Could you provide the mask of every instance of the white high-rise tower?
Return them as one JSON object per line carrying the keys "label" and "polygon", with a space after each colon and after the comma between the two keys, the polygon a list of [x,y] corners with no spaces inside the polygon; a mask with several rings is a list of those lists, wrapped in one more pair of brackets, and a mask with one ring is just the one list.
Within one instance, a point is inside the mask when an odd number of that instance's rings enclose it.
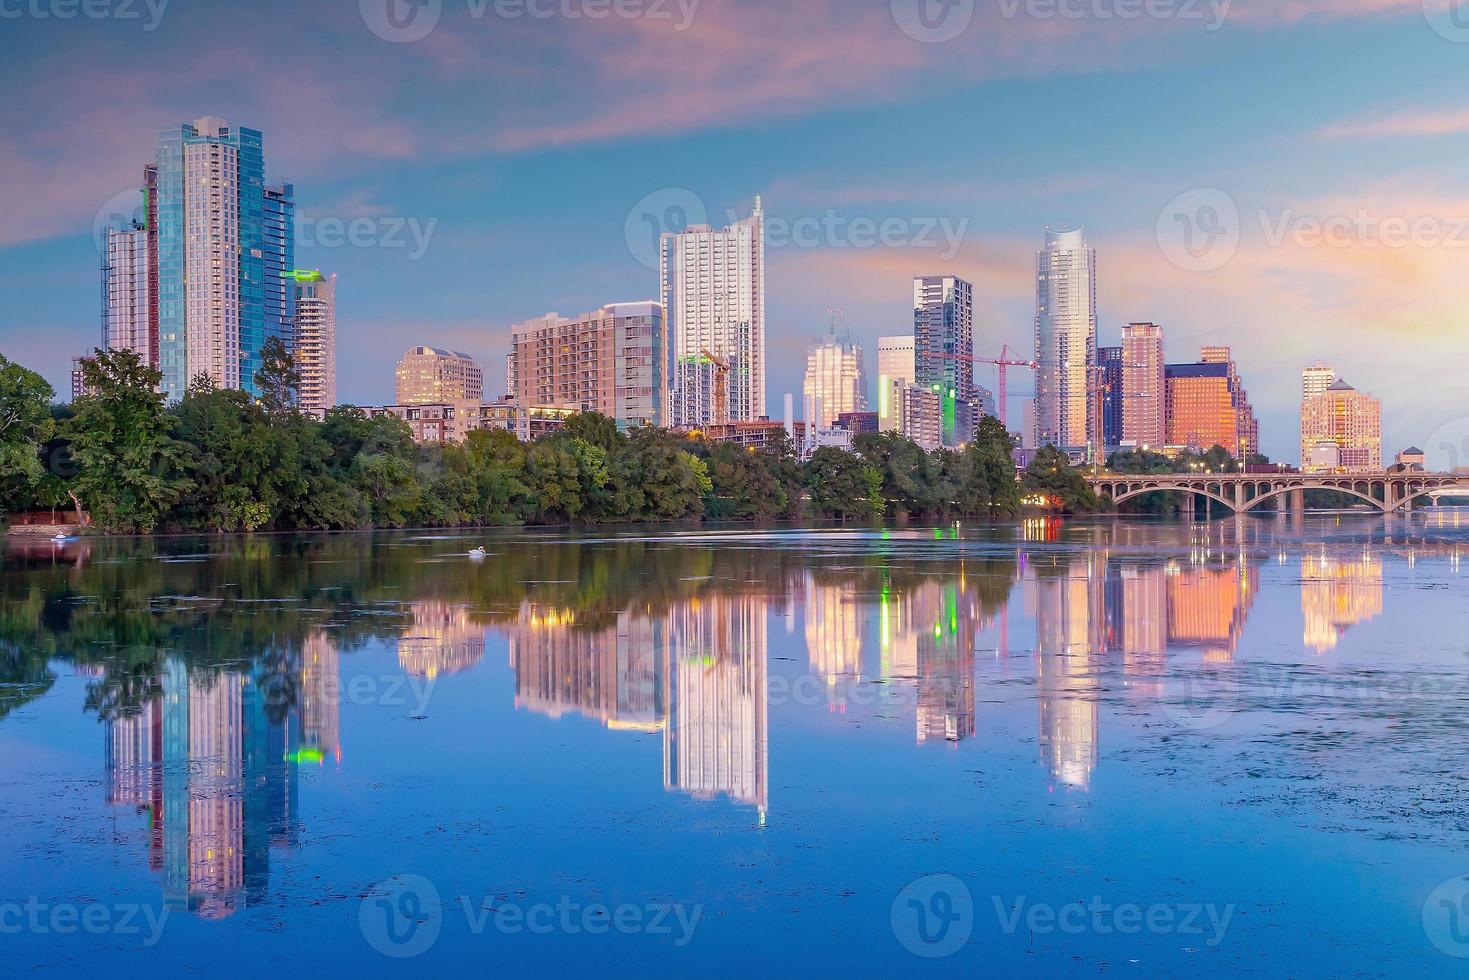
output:
{"label": "white high-rise tower", "polygon": [[[669,376],[675,396],[682,388],[678,372],[702,358],[716,358],[725,373],[729,421],[754,420],[766,416],[765,307],[763,208],[757,195],[752,216],[717,230],[707,225],[694,225],[681,232],[662,235],[660,251],[660,279],[670,353]],[[707,424],[714,419],[688,419],[677,405],[674,416],[685,417],[688,424]]]}
{"label": "white high-rise tower", "polygon": [[1047,229],[1045,248],[1037,254],[1036,359],[1038,363],[1036,397],[1036,446],[1053,445],[1062,448],[1085,448],[1094,428],[1089,424],[1091,377],[1096,348],[1096,253],[1086,242],[1085,228]]}

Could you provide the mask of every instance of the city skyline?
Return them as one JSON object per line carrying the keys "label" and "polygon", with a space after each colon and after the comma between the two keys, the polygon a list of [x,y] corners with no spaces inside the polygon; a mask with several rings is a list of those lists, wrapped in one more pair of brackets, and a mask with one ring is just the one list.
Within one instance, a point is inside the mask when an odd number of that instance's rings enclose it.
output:
{"label": "city skyline", "polygon": [[[1462,212],[1465,178],[1441,163],[1469,139],[1439,81],[1459,68],[1463,49],[1436,32],[1417,1],[1293,5],[1240,0],[1217,32],[1192,23],[1000,20],[983,10],[958,38],[926,45],[903,33],[885,8],[853,13],[833,6],[705,3],[683,33],[663,24],[636,34],[617,21],[476,23],[453,9],[423,42],[393,45],[372,34],[354,10],[289,10],[294,23],[333,46],[333,56],[279,57],[307,41],[265,30],[277,4],[268,0],[256,10],[170,8],[156,32],[109,22],[8,21],[17,54],[0,72],[12,82],[35,76],[62,45],[81,53],[87,79],[46,88],[10,110],[6,306],[0,317],[0,349],[65,391],[69,359],[96,338],[97,220],[136,188],[161,126],[210,112],[268,133],[269,170],[298,184],[298,265],[341,273],[341,317],[359,341],[341,354],[341,400],[377,404],[376,379],[414,342],[464,349],[488,366],[507,353],[510,325],[549,308],[589,310],[610,299],[651,298],[643,215],[697,207],[714,226],[746,212],[757,190],[784,236],[768,249],[771,393],[800,390],[799,351],[826,307],[840,302],[865,349],[903,324],[905,301],[889,280],[949,271],[975,282],[978,351],[1029,350],[1033,305],[1032,244],[1045,224],[1086,223],[1101,260],[1099,322],[1159,321],[1182,343],[1230,343],[1242,365],[1334,358],[1342,372],[1384,399],[1386,442],[1435,450],[1428,437],[1461,417],[1450,376],[1469,317],[1454,302],[1458,252],[1452,243],[1373,248],[1359,239],[1335,248],[1293,234],[1298,219],[1451,219]],[[1231,262],[1206,272],[1183,269],[1158,245],[1158,226],[1174,198],[1214,187],[1226,193],[1246,226]],[[1294,443],[1295,380],[1283,372],[1251,382],[1271,457],[1287,458]],[[521,103],[486,105],[530,60],[596,79],[594,99],[554,86]],[[798,241],[796,221],[824,221],[829,210],[844,222],[898,220],[907,231],[896,246],[868,247],[844,232]],[[943,155],[896,154],[956,113],[961,121]],[[783,57],[777,38],[832,37],[813,62]],[[1090,91],[1084,114],[1064,107],[1064,127],[1036,108],[1059,103],[1080,81]],[[1329,80],[1323,66],[1354,57],[1397,68]],[[870,55],[871,77],[855,77],[835,52],[844,46]],[[1069,52],[1064,71],[1035,74],[1039,53]],[[1295,96],[1268,116],[1241,111],[1253,98],[1272,105],[1283,88]],[[1410,353],[1432,343],[1448,349],[1429,366]],[[759,56],[734,58],[729,52],[760,37]],[[637,81],[622,66],[656,52]],[[341,138],[323,139],[321,118],[334,116]],[[1260,64],[1240,80],[1221,70],[1231,64]],[[359,100],[358,90],[387,85],[383,99]],[[709,71],[693,85],[685,68],[701,62]],[[483,50],[462,51],[454,34],[465,33]],[[229,38],[251,42],[222,57]],[[188,90],[166,82],[188,71]],[[238,85],[251,72],[269,86]]]}

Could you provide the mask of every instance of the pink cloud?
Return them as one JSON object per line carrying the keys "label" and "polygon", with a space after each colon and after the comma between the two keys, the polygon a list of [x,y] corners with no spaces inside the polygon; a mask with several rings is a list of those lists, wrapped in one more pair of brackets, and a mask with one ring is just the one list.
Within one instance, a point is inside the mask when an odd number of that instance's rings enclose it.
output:
{"label": "pink cloud", "polygon": [[1315,134],[1319,139],[1330,140],[1364,138],[1429,137],[1469,133],[1469,110],[1460,109],[1412,111],[1369,119],[1344,121],[1324,127]]}

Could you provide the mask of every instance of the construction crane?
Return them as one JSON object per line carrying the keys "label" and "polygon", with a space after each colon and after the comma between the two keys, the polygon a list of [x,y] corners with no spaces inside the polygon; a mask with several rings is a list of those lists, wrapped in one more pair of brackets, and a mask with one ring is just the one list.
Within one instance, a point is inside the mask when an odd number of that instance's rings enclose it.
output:
{"label": "construction crane", "polygon": [[702,355],[709,360],[715,369],[715,378],[714,401],[711,422],[719,425],[728,424],[729,420],[728,401],[728,378],[730,371],[730,366],[728,361],[717,356],[707,349],[701,349]]}
{"label": "construction crane", "polygon": [[997,384],[996,399],[997,417],[1003,426],[1007,427],[1007,367],[1019,367],[1035,370],[1039,367],[1035,360],[1028,361],[1016,360],[1010,357],[1008,345],[1004,345],[1000,359],[957,354],[940,354],[942,358],[963,361],[970,363],[981,363],[995,366],[997,370]]}

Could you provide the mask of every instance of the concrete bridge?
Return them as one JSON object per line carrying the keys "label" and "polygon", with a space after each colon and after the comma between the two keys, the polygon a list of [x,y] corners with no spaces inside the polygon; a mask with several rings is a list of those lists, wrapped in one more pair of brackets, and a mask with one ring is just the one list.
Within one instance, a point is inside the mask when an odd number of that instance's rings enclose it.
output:
{"label": "concrete bridge", "polygon": [[1086,478],[1095,492],[1109,496],[1115,505],[1150,492],[1167,491],[1193,494],[1197,503],[1201,498],[1215,501],[1237,514],[1249,513],[1268,501],[1284,497],[1286,507],[1293,511],[1304,511],[1304,491],[1309,490],[1330,490],[1351,496],[1386,513],[1410,511],[1417,500],[1455,494],[1469,495],[1469,474],[1391,473],[1322,475],[1304,474],[1232,474],[1100,475]]}

